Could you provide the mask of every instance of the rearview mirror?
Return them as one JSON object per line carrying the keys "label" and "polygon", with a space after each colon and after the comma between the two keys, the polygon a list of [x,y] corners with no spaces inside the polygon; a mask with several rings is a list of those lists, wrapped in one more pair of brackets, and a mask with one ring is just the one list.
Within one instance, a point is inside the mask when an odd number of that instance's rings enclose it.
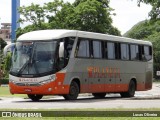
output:
{"label": "rearview mirror", "polygon": [[64,42],[60,42],[59,51],[59,58],[63,58],[64,56]]}
{"label": "rearview mirror", "polygon": [[10,51],[12,51],[12,49],[15,45],[15,43],[11,43],[11,44],[5,46],[3,52],[5,58],[7,56],[7,52]]}

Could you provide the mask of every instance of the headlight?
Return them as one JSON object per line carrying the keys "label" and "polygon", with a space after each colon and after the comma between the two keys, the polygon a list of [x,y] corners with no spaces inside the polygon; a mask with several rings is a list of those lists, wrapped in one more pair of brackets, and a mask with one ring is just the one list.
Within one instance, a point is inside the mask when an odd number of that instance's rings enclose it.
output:
{"label": "headlight", "polygon": [[43,85],[51,82],[51,80],[47,80],[40,82],[41,85]]}
{"label": "headlight", "polygon": [[9,79],[9,82],[15,83],[15,81],[11,79]]}
{"label": "headlight", "polygon": [[52,81],[56,80],[56,74],[50,76],[50,80]]}
{"label": "headlight", "polygon": [[55,75],[51,75],[49,78],[49,79],[39,82],[39,84],[43,85],[51,82],[55,80],[56,80],[56,75],[54,74]]}

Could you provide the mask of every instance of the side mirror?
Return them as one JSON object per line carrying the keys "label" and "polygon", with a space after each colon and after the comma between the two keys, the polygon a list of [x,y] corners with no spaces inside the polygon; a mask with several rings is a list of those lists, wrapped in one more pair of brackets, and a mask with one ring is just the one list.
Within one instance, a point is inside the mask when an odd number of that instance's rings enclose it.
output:
{"label": "side mirror", "polygon": [[64,56],[64,42],[60,42],[59,53],[59,58],[63,58]]}
{"label": "side mirror", "polygon": [[7,52],[10,51],[12,51],[12,49],[15,45],[15,43],[11,43],[11,44],[5,46],[3,52],[5,58],[7,56]]}

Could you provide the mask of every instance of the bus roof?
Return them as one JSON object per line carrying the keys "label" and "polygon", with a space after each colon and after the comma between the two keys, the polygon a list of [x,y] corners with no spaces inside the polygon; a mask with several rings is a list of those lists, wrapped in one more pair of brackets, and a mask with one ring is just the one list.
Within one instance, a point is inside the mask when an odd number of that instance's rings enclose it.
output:
{"label": "bus roof", "polygon": [[124,37],[116,36],[104,34],[91,32],[82,31],[74,30],[55,29],[53,30],[41,30],[29,32],[22,35],[16,40],[19,41],[32,41],[49,40],[58,39],[66,37],[76,37],[76,36],[84,38],[88,38],[104,40],[113,41],[127,42],[132,43],[137,43],[141,44],[152,45],[152,43],[148,41],[140,40],[133,39]]}

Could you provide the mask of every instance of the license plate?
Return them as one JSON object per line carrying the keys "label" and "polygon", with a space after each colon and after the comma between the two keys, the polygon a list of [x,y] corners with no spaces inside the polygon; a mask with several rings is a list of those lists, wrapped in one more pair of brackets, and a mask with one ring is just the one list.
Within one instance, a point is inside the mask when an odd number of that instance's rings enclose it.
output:
{"label": "license plate", "polygon": [[25,92],[32,92],[32,90],[30,89],[25,89]]}

